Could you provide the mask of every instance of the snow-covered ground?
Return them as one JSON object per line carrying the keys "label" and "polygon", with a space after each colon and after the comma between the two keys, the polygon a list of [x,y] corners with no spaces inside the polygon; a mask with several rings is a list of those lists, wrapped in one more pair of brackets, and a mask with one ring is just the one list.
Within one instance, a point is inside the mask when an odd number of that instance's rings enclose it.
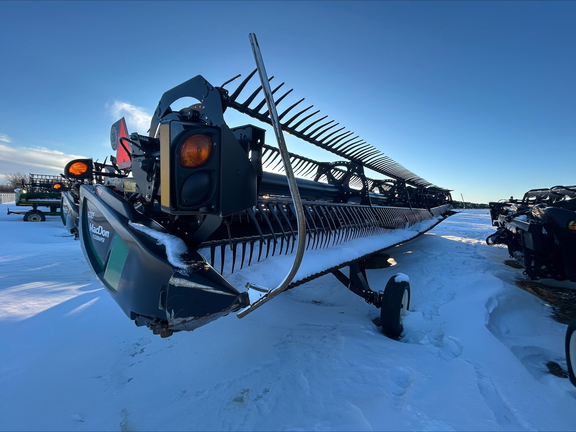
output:
{"label": "snow-covered ground", "polygon": [[21,216],[5,214],[10,204],[1,204],[0,211],[0,430],[490,430],[576,430],[576,390],[567,380],[550,374],[545,364],[551,360],[566,368],[563,340],[566,326],[551,319],[551,308],[538,299],[514,286],[514,279],[522,277],[521,271],[505,266],[506,249],[485,246],[484,239],[492,231],[487,210],[472,210],[453,216],[420,238],[387,251],[397,264],[389,268],[367,271],[372,288],[382,288],[389,277],[401,271],[410,277],[412,300],[401,341],[387,340],[373,322],[380,312],[346,289],[331,274],[286,292],[240,321],[234,314],[197,330],[162,339],[133,324],[96,280],[84,259],[79,243],[70,237],[57,217],[48,217],[46,223],[23,223]]}

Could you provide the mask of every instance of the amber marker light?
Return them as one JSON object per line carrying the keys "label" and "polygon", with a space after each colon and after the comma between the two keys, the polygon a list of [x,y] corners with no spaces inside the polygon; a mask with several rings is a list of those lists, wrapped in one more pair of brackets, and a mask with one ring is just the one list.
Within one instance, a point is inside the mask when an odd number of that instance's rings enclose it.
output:
{"label": "amber marker light", "polygon": [[185,139],[180,148],[180,165],[185,168],[196,168],[202,166],[209,158],[211,154],[213,144],[211,139],[209,136],[202,134],[196,134],[190,136]]}
{"label": "amber marker light", "polygon": [[85,174],[88,170],[89,168],[87,164],[83,162],[76,162],[72,164],[71,164],[69,168],[68,169],[69,174],[76,176],[79,176]]}
{"label": "amber marker light", "polygon": [[52,188],[57,190],[61,188],[63,186],[59,183],[56,183],[52,186],[54,187]]}

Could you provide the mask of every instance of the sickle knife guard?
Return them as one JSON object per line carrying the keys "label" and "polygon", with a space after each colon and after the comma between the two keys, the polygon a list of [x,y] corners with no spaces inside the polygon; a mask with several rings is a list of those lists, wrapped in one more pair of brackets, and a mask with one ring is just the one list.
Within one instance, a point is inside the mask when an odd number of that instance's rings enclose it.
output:
{"label": "sickle knife guard", "polygon": [[[398,243],[414,238],[451,214],[451,191],[436,186],[417,176],[312,107],[299,107],[303,100],[288,102],[292,89],[275,98],[275,107],[288,106],[278,114],[279,126],[283,131],[335,154],[338,161],[318,161],[290,152],[284,162],[279,148],[266,143],[266,130],[253,125],[229,127],[224,120],[224,111],[231,108],[269,125],[272,121],[259,85],[252,83],[255,70],[232,91],[213,86],[203,76],[197,76],[165,92],[152,118],[149,135],[129,134],[123,119],[112,126],[111,141],[116,154],[103,164],[87,159],[73,160],[66,166],[65,175],[72,185],[63,197],[73,210],[66,222],[68,229],[73,220],[86,257],[96,275],[126,314],[139,325],[146,325],[156,334],[168,336],[175,331],[191,330],[233,312],[248,313],[269,291],[261,292],[256,285],[232,284],[227,281],[241,278],[246,268],[264,260],[278,260],[280,267],[285,265],[280,256],[294,254],[299,240],[296,205],[292,200],[283,162],[292,167],[302,204],[305,228],[301,238],[308,254],[331,250],[345,244],[353,245],[361,238],[378,240],[354,254],[340,257],[322,267],[299,273],[289,282],[292,287],[331,272],[352,291],[384,310],[386,295],[369,289],[362,263],[367,256]],[[171,109],[175,101],[190,96],[198,102],[181,110]],[[384,241],[389,233],[404,233],[393,241]],[[398,279],[396,285],[406,292],[407,281]],[[350,266],[349,278],[338,270],[345,266]],[[287,274],[288,268],[277,268],[275,263],[274,272]],[[382,178],[366,176],[366,168]],[[275,95],[283,83],[270,90]]]}

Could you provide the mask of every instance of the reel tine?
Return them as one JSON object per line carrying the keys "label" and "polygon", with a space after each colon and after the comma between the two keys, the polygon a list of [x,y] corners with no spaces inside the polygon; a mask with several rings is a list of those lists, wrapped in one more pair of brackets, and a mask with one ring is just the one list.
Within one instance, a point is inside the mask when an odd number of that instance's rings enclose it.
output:
{"label": "reel tine", "polygon": [[318,110],[311,114],[310,114],[299,121],[293,126],[291,126],[291,129],[296,130],[296,128],[302,124],[305,121],[316,114],[320,112],[320,110]]}
{"label": "reel tine", "polygon": [[335,224],[335,222],[331,213],[325,206],[321,206],[322,211],[323,211],[326,216],[326,220],[327,220],[330,227],[328,246],[329,247],[333,245],[335,240],[334,238],[337,232],[337,228]]}
{"label": "reel tine", "polygon": [[[329,122],[324,123],[313,130],[308,134],[312,139],[316,139],[313,137],[316,132],[328,125],[334,122],[334,120],[327,121]],[[339,124],[337,123],[328,128],[329,129]],[[321,135],[323,133],[321,132],[317,135]]]}
{"label": "reel tine", "polygon": [[273,244],[272,256],[274,256],[276,245],[275,239],[268,238],[266,242],[266,257],[264,258],[268,258],[269,255],[270,245],[272,242]]}
{"label": "reel tine", "polygon": [[335,148],[336,144],[347,137],[353,134],[353,132],[349,131],[347,131],[343,133],[339,135],[338,135],[331,140],[325,143],[324,145],[330,148]]}
{"label": "reel tine", "polygon": [[[248,108],[249,106],[260,92],[262,91],[262,85],[260,85],[242,104],[242,106]],[[272,77],[270,77],[268,81],[270,82],[274,77],[273,75]]]}
{"label": "reel tine", "polygon": [[348,240],[351,232],[350,223],[346,215],[340,207],[335,208],[336,212],[337,211],[339,217],[341,232],[342,230],[342,235],[341,237],[340,242],[344,242]]}
{"label": "reel tine", "polygon": [[302,176],[305,176],[310,172],[316,169],[317,169],[317,163],[313,161],[306,159],[301,159],[304,161],[300,170]]}
{"label": "reel tine", "polygon": [[326,140],[332,136],[345,129],[345,127],[342,127],[332,132],[328,135],[323,138],[322,139],[322,144],[325,145],[326,145]]}
{"label": "reel tine", "polygon": [[382,211],[381,213],[380,209],[376,209],[376,211],[375,213],[378,220],[378,225],[379,231],[380,233],[384,233],[388,231],[386,226],[382,217]]}
{"label": "reel tine", "polygon": [[254,69],[239,85],[232,95],[231,94],[230,99],[231,101],[235,101],[246,85],[250,80],[256,73],[258,69]]}
{"label": "reel tine", "polygon": [[230,219],[229,218],[225,218],[224,220],[224,224],[226,225],[227,234],[228,236],[228,242],[232,250],[233,238],[232,240]]}
{"label": "reel tine", "polygon": [[[275,253],[276,243],[276,235],[273,228],[271,223],[261,203],[257,203],[257,208],[269,229],[270,229],[271,234],[274,245],[272,253],[273,257]],[[266,259],[269,255],[269,251],[271,239],[268,239],[267,244]]]}
{"label": "reel tine", "polygon": [[225,258],[225,254],[226,246],[227,245],[223,244],[220,246],[221,264],[221,269],[220,274],[223,274],[224,270]]}
{"label": "reel tine", "polygon": [[294,172],[298,172],[300,169],[300,167],[304,165],[307,161],[303,159],[297,159],[297,162],[294,164],[293,169]]}
{"label": "reel tine", "polygon": [[363,227],[363,224],[362,219],[357,208],[355,207],[350,207],[348,208],[352,216],[355,220],[355,237],[353,238],[359,238]]}
{"label": "reel tine", "polygon": [[354,149],[352,155],[350,156],[362,162],[362,165],[364,165],[364,160],[363,155],[368,153],[367,152],[369,151],[370,147],[369,145],[364,142],[366,141],[361,141],[354,145],[358,148],[355,151]]}
{"label": "reel tine", "polygon": [[306,99],[304,98],[301,99],[289,107],[283,112],[278,116],[279,121],[290,111],[303,101]]}
{"label": "reel tine", "polygon": [[[309,211],[305,205],[303,209],[306,209],[305,217],[306,227],[306,232],[308,236],[308,240],[306,249],[310,249],[310,243],[312,243],[312,248],[314,248],[314,245],[316,241],[316,237],[315,232],[312,228],[313,221],[310,220],[310,216]],[[293,209],[293,210],[295,214],[295,209]]]}
{"label": "reel tine", "polygon": [[[292,204],[287,204],[287,207],[290,211],[294,217],[294,220],[296,220],[296,211]],[[308,242],[306,247],[308,250],[308,248],[310,241],[310,237],[308,236],[309,230],[308,222],[306,217],[305,216],[306,230],[306,234],[305,234],[308,238]],[[293,252],[296,241],[296,235],[295,233],[293,240],[291,252]]]}
{"label": "reel tine", "polygon": [[311,105],[306,108],[302,110],[292,117],[286,122],[283,125],[286,127],[293,121],[295,120],[302,114],[314,106],[312,105]]}
{"label": "reel tine", "polygon": [[382,232],[388,232],[388,227],[385,221],[383,209],[378,208],[376,212],[379,222],[379,226]]}
{"label": "reel tine", "polygon": [[261,239],[260,241],[264,242],[265,240],[264,235],[261,229],[260,225],[252,208],[249,208],[245,210],[254,224],[256,228]]}
{"label": "reel tine", "polygon": [[250,244],[250,250],[248,266],[250,266],[252,261],[254,248],[254,241],[251,241]]}
{"label": "reel tine", "polygon": [[215,246],[211,246],[210,249],[210,263],[213,268],[215,264]]}
{"label": "reel tine", "polygon": [[344,235],[344,230],[341,222],[341,218],[336,208],[329,205],[325,210],[331,215],[334,227],[334,240],[333,245],[341,243]]}
{"label": "reel tine", "polygon": [[[285,211],[284,206],[284,204],[280,204],[279,203],[278,208],[280,211],[280,213],[284,218],[288,224],[291,233],[292,243],[292,251],[293,251],[296,234],[292,225],[289,217]],[[287,242],[287,254],[288,252],[289,245],[287,240]]]}
{"label": "reel tine", "polygon": [[[267,168],[268,168],[275,162],[278,157],[280,157],[280,153],[278,152],[269,152],[270,156],[267,161],[266,161],[264,166]],[[280,164],[281,162],[281,157],[280,159]],[[276,167],[278,164],[277,162],[277,164]]]}
{"label": "reel tine", "polygon": [[237,247],[237,243],[233,243],[235,244],[232,244],[232,262],[231,273],[233,273],[235,268],[236,257]]}
{"label": "reel tine", "polygon": [[279,218],[277,213],[278,211],[276,205],[272,204],[273,203],[268,203],[267,206],[274,219],[278,225],[282,234],[282,238],[287,239],[287,235],[286,234],[283,226]]}
{"label": "reel tine", "polygon": [[309,205],[304,205],[304,208],[306,212],[306,218],[310,220],[310,224],[313,228],[314,236],[312,243],[312,248],[315,249],[317,244],[319,240],[318,232],[316,224],[314,220],[314,217],[311,210]]}
{"label": "reel tine", "polygon": [[352,148],[350,150],[350,157],[352,157],[358,159],[361,157],[359,156],[371,147],[364,142],[366,141],[360,140],[360,141],[353,144],[356,149]]}
{"label": "reel tine", "polygon": [[280,169],[282,173],[284,170],[283,165],[283,161],[281,157],[280,159],[272,169],[273,171],[277,169],[280,165]]}
{"label": "reel tine", "polygon": [[[262,107],[266,104],[266,99],[263,99],[254,109],[255,112],[259,112]],[[273,94],[285,84],[284,82],[279,85],[273,90],[272,89],[272,94]],[[266,115],[267,112],[262,115]]]}
{"label": "reel tine", "polygon": [[312,122],[305,127],[302,130],[298,131],[302,134],[306,134],[304,133],[311,127],[317,123],[327,118],[328,116],[326,115]]}
{"label": "reel tine", "polygon": [[375,234],[379,233],[381,230],[380,222],[378,217],[375,211],[370,211],[368,208],[366,211],[370,214],[372,223],[372,232]]}
{"label": "reel tine", "polygon": [[333,210],[335,214],[338,221],[338,226],[339,236],[338,243],[340,243],[347,240],[347,223],[345,218],[339,207],[332,207],[331,210]]}
{"label": "reel tine", "polygon": [[356,238],[356,221],[353,215],[348,206],[343,206],[342,209],[343,213],[348,217],[349,225],[349,231],[350,235],[348,239],[346,240],[352,240]]}
{"label": "reel tine", "polygon": [[258,260],[256,261],[260,262],[261,260],[261,259],[263,248],[265,241],[261,240],[259,241],[258,256]]}
{"label": "reel tine", "polygon": [[254,212],[250,207],[247,211],[258,232],[259,236],[260,234],[258,257],[257,262],[261,261],[261,257],[263,248],[263,244],[267,242],[264,236],[259,223]]}
{"label": "reel tine", "polygon": [[329,211],[326,210],[325,206],[319,206],[319,207],[323,213],[328,225],[329,225],[329,233],[328,237],[327,246],[329,247],[333,245],[333,237],[336,232],[336,227],[334,223],[334,221]]}
{"label": "reel tine", "polygon": [[332,216],[335,228],[335,241],[334,239],[335,244],[340,244],[343,240],[345,233],[345,231],[342,226],[341,220],[338,213],[335,208],[329,207],[328,206],[327,210],[331,216]]}
{"label": "reel tine", "polygon": [[[281,96],[275,101],[275,105],[278,106],[281,101],[294,90],[292,89],[289,90]],[[267,114],[266,112],[265,115]]]}
{"label": "reel tine", "polygon": [[[321,249],[325,247],[326,233],[326,227],[325,227],[322,215],[318,209],[319,205],[310,206],[310,211],[312,220],[314,223],[314,227],[316,231],[316,234],[319,238],[316,245]],[[318,223],[315,222],[318,221]]]}
{"label": "reel tine", "polygon": [[244,261],[246,252],[246,242],[242,242],[241,244],[242,250],[241,261],[240,265],[240,269],[243,269],[244,265]]}
{"label": "reel tine", "polygon": [[367,150],[361,155],[362,159],[366,162],[368,162],[370,158],[378,153],[378,150]]}
{"label": "reel tine", "polygon": [[[339,151],[340,152],[346,152],[350,147],[350,145],[354,145],[354,140],[358,140],[359,138],[358,136],[354,136],[354,137],[348,139],[334,148],[334,149]],[[362,141],[360,140],[361,141],[356,141],[358,142]]]}
{"label": "reel tine", "polygon": [[339,210],[341,210],[343,215],[345,216],[347,223],[347,235],[345,241],[353,240],[354,236],[354,225],[353,220],[346,207],[344,206]]}
{"label": "reel tine", "polygon": [[361,235],[365,235],[369,233],[373,227],[373,225],[371,221],[371,216],[367,213],[366,208],[362,207],[360,207],[358,213],[359,217],[360,217],[362,222],[362,226]]}
{"label": "reel tine", "polygon": [[353,136],[353,132],[345,137],[343,137],[344,141],[340,140],[337,141],[339,141],[338,145],[336,145],[332,148],[334,152],[343,155],[342,150],[345,146],[354,140],[358,138],[357,136]]}
{"label": "reel tine", "polygon": [[364,226],[365,224],[364,234],[369,235],[370,235],[375,232],[374,231],[375,227],[374,220],[372,213],[368,211],[368,209],[364,207],[361,207],[360,210],[364,217]]}
{"label": "reel tine", "polygon": [[[276,107],[277,107],[284,98],[294,90],[292,89],[282,95],[279,99],[274,102]],[[267,111],[263,113],[263,116],[269,116],[269,112],[267,109]]]}
{"label": "reel tine", "polygon": [[[316,135],[311,138],[317,140],[321,135],[325,133],[331,129],[339,125],[339,123],[334,123],[334,124],[317,133]],[[321,128],[317,128],[315,131],[311,132],[311,135],[316,131],[320,129]],[[328,123],[324,124],[327,125]]]}
{"label": "reel tine", "polygon": [[316,213],[322,227],[322,239],[321,248],[326,248],[328,245],[331,233],[331,231],[328,227],[329,227],[329,222],[326,215],[323,210],[321,205],[316,205]]}

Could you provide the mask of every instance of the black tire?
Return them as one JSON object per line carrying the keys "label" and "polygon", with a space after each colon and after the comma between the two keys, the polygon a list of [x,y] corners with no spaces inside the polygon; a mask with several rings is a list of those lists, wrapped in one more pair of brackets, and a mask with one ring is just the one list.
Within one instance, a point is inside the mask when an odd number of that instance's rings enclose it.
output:
{"label": "black tire", "polygon": [[566,335],[565,342],[566,356],[569,378],[572,384],[576,387],[576,318],[569,323]]}
{"label": "black tire", "polygon": [[29,222],[39,222],[44,221],[46,220],[45,216],[42,211],[36,210],[31,210],[24,214],[23,220]]}
{"label": "black tire", "polygon": [[382,332],[388,337],[395,340],[399,339],[403,330],[402,321],[402,317],[409,307],[410,301],[410,287],[407,281],[396,282],[396,276],[392,276],[387,283],[386,287],[383,294],[383,298],[381,306],[381,322]]}

